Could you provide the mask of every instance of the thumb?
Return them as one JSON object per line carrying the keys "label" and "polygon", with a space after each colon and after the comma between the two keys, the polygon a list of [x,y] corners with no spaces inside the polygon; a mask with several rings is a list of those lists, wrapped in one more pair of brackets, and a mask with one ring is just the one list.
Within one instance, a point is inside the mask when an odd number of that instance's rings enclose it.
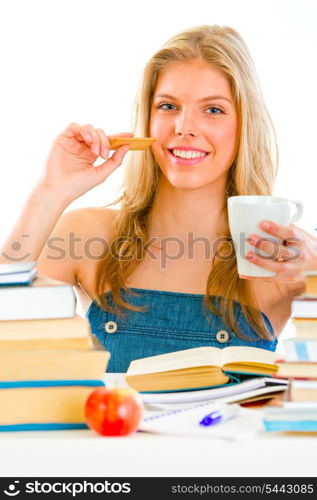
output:
{"label": "thumb", "polygon": [[113,155],[104,162],[95,168],[96,173],[99,178],[100,176],[100,182],[104,181],[113,171],[121,165],[124,158],[126,154],[129,150],[129,145],[125,145],[118,148]]}

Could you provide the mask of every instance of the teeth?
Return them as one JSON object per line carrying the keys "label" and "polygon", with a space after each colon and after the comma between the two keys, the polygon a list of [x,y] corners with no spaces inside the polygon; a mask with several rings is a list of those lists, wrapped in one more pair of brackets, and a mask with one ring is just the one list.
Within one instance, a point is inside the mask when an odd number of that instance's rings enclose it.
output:
{"label": "teeth", "polygon": [[201,157],[206,156],[207,153],[204,153],[196,151],[189,151],[173,149],[172,151],[173,155],[174,155],[181,158],[188,159],[198,158]]}

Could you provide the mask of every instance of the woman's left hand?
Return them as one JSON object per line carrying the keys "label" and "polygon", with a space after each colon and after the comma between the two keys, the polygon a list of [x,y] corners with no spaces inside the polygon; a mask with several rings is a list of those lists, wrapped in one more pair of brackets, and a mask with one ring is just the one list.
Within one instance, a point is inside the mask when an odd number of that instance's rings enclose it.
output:
{"label": "woman's left hand", "polygon": [[[262,280],[272,282],[296,282],[305,280],[305,272],[310,271],[317,270],[317,239],[302,229],[293,225],[287,226],[280,225],[272,221],[267,220],[260,223],[260,228],[272,236],[280,239],[281,241],[277,242],[256,234],[250,234],[247,240],[250,245],[254,246],[254,251],[249,251],[246,256],[247,260],[258,266],[276,273],[274,277],[251,277],[240,275],[240,278],[255,280]],[[263,256],[262,251],[266,252],[268,255]]]}

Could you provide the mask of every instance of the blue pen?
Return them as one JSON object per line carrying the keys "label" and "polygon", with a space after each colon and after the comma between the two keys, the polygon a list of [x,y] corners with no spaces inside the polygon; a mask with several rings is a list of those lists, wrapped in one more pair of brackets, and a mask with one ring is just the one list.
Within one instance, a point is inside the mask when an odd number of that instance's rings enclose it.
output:
{"label": "blue pen", "polygon": [[239,410],[240,406],[237,404],[230,404],[232,405],[225,406],[206,415],[203,418],[199,423],[200,425],[205,426],[209,426],[214,425],[220,422],[227,420],[236,416]]}

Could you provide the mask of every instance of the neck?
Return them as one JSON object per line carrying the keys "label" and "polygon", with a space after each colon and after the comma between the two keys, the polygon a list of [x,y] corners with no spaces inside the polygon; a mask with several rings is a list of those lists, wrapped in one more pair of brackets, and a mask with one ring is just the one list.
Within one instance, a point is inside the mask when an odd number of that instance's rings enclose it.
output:
{"label": "neck", "polygon": [[159,238],[169,236],[182,238],[190,232],[194,233],[198,236],[204,236],[210,239],[222,234],[227,228],[227,212],[225,191],[226,187],[224,181],[221,186],[217,185],[207,186],[197,189],[185,189],[172,186],[165,177],[161,176],[154,203],[151,212],[150,234]]}

